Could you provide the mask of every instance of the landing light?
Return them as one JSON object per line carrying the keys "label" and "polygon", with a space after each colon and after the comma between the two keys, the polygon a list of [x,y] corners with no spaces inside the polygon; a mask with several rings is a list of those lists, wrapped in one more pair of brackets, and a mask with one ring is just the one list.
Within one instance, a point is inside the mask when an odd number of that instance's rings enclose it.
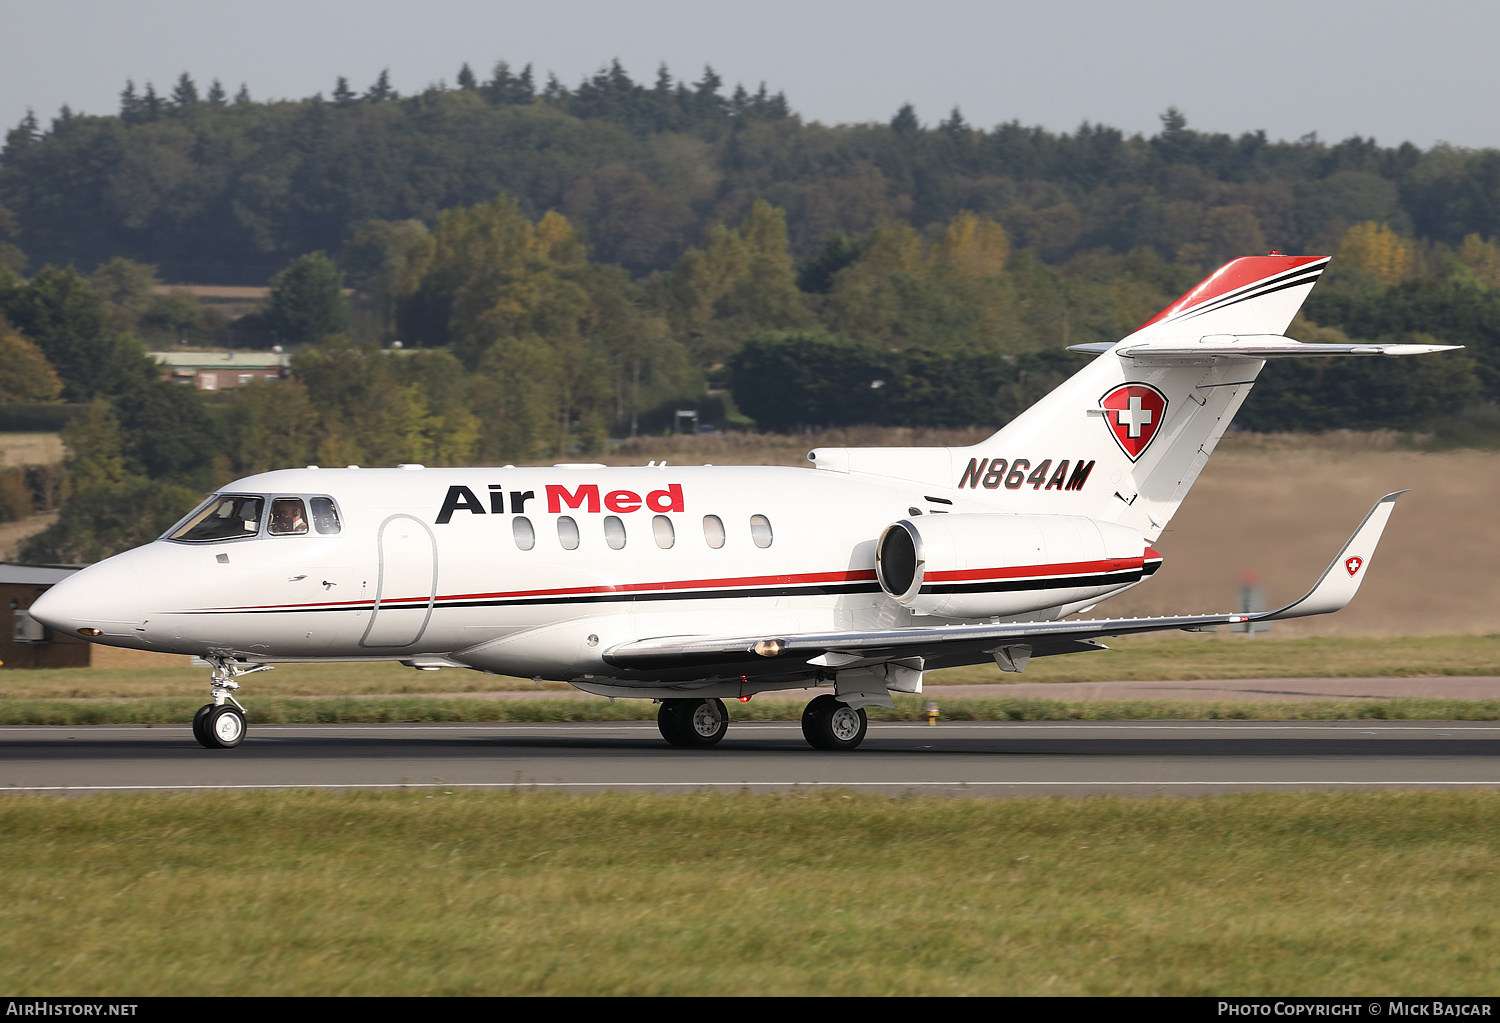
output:
{"label": "landing light", "polygon": [[787,647],[785,641],[774,639],[758,641],[752,648],[753,652],[763,657],[776,657]]}
{"label": "landing light", "polygon": [[81,635],[88,637],[97,637],[101,635],[101,630],[89,627],[77,628],[77,632]]}

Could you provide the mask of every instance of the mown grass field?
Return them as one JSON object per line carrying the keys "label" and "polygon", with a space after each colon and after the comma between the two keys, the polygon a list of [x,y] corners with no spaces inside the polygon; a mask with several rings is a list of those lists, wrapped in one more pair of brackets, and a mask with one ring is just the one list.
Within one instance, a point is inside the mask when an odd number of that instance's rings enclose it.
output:
{"label": "mown grass field", "polygon": [[[1333,677],[1500,676],[1500,637],[1482,635],[1304,639],[1174,634],[1111,640],[1112,650],[1034,659],[1023,674],[1003,673],[991,664],[932,672],[926,676],[926,685],[1025,682],[1149,681],[1234,678]],[[420,695],[535,690],[533,681],[457,669],[421,672],[394,663],[358,664],[286,664],[243,680],[247,698],[389,694]],[[0,671],[0,700],[168,698],[206,695],[208,668],[161,668]],[[564,683],[542,683],[542,689],[571,690]]]}
{"label": "mown grass field", "polygon": [[512,994],[1492,994],[1500,980],[1494,905],[1500,894],[1500,793],[1274,794],[1188,800],[930,800],[839,796],[572,796],[438,791],[434,793],[121,796],[0,801],[0,988],[15,994]]}

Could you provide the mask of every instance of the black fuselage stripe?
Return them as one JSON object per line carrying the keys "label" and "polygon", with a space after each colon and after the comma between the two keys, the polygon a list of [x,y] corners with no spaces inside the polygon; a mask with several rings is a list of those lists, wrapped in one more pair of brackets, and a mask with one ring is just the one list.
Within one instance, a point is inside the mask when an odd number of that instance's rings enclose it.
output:
{"label": "black fuselage stripe", "polygon": [[1128,572],[1085,576],[1062,577],[1042,580],[1000,580],[972,583],[923,585],[919,591],[923,594],[990,593],[1087,587],[1132,582],[1140,579],[1144,573],[1139,568]]}

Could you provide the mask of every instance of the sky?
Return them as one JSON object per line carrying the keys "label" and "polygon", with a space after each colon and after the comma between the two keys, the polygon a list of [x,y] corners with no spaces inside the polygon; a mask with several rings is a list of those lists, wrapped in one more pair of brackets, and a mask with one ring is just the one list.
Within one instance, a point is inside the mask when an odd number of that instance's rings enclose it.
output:
{"label": "sky", "polygon": [[1383,144],[1500,146],[1500,116],[1494,104],[1500,72],[1493,45],[1500,36],[1500,4],[1452,0],[1423,2],[1312,0],[1229,5],[1175,0],[1008,2],[1001,0],[761,0],[733,5],[682,0],[529,0],[425,0],[421,4],[315,0],[134,0],[127,4],[97,0],[0,0],[6,56],[0,63],[0,125],[15,125],[31,107],[45,123],[64,104],[86,113],[114,113],[126,78],[166,93],[184,70],[204,88],[217,76],[232,94],[244,82],[255,99],[330,93],[338,74],[362,91],[386,68],[402,93],[454,78],[465,61],[484,79],[497,59],[535,66],[540,82],[550,70],[570,86],[617,56],[636,80],[653,81],[659,64],[692,81],[710,63],[728,83],[782,90],[803,119],[834,123],[887,121],[902,103],[913,103],[923,123],[937,123],[955,106],[980,128],[1011,120],[1069,131],[1085,120],[1151,135],[1169,105],[1185,111],[1191,128],[1234,133],[1264,129],[1272,139],[1373,137]]}

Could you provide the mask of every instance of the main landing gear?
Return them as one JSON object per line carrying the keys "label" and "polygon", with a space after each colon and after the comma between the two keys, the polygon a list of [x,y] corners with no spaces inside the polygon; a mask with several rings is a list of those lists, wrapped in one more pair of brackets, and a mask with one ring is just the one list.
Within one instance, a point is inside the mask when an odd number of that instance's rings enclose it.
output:
{"label": "main landing gear", "polygon": [[204,747],[212,749],[228,749],[239,745],[247,731],[246,715],[244,709],[234,697],[232,693],[240,687],[235,678],[259,671],[271,669],[272,665],[262,665],[242,670],[231,657],[209,657],[213,670],[210,686],[212,702],[200,708],[195,714],[192,724],[193,737]]}
{"label": "main landing gear", "polygon": [[725,704],[720,699],[667,699],[662,701],[658,715],[658,727],[663,737],[670,745],[688,747],[710,747],[716,745],[727,732],[729,718]]}
{"label": "main landing gear", "polygon": [[801,721],[802,730],[807,742],[816,749],[828,751],[852,750],[858,747],[865,737],[868,726],[867,716],[863,708],[853,708],[829,694],[823,694],[811,701],[804,711]]}
{"label": "main landing gear", "polygon": [[[706,748],[718,744],[727,731],[729,721],[726,706],[720,699],[665,699],[661,703],[658,715],[658,727],[664,739],[673,746]],[[817,697],[806,707],[801,720],[803,733],[808,743],[816,749],[828,751],[853,750],[861,744],[867,732],[868,722],[864,708],[853,708],[829,693]]]}

